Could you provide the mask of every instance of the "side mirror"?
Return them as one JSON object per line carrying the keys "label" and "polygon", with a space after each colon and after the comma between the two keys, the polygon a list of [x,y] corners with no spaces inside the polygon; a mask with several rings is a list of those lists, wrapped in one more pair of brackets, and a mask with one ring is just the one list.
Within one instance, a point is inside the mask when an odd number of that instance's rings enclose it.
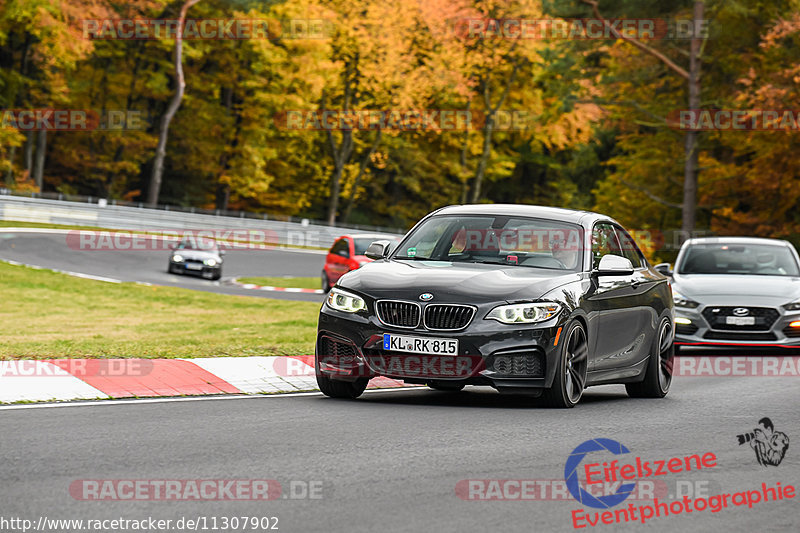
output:
{"label": "side mirror", "polygon": [[369,259],[378,260],[383,258],[387,256],[389,248],[391,241],[387,240],[379,240],[371,243],[366,250],[364,255]]}
{"label": "side mirror", "polygon": [[655,270],[664,276],[669,277],[673,276],[673,271],[670,263],[661,263],[654,266]]}
{"label": "side mirror", "polygon": [[626,258],[612,254],[608,254],[601,258],[598,269],[592,272],[595,276],[616,276],[631,275],[634,269],[631,261]]}

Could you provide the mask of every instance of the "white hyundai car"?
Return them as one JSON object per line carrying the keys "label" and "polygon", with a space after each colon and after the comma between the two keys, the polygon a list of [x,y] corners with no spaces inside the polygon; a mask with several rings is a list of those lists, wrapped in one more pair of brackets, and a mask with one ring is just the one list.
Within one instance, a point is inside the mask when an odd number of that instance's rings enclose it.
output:
{"label": "white hyundai car", "polygon": [[673,270],[667,262],[657,265],[656,270],[672,278],[676,331],[675,346],[693,346],[800,347],[800,257],[791,243],[782,240],[741,237],[708,237],[688,240],[681,248]]}

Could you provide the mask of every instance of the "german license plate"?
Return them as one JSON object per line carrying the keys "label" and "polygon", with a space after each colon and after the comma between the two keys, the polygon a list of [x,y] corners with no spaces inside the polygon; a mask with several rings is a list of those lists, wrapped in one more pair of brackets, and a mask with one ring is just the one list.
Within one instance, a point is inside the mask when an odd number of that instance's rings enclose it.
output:
{"label": "german license plate", "polygon": [[458,339],[453,339],[431,338],[391,334],[385,333],[383,336],[383,348],[386,350],[425,354],[444,355],[458,355]]}
{"label": "german license plate", "polygon": [[726,324],[730,325],[741,326],[755,325],[755,317],[749,316],[751,317],[746,317],[726,316]]}
{"label": "german license plate", "polygon": [[202,270],[203,267],[202,264],[196,263],[187,263],[185,266],[187,270]]}

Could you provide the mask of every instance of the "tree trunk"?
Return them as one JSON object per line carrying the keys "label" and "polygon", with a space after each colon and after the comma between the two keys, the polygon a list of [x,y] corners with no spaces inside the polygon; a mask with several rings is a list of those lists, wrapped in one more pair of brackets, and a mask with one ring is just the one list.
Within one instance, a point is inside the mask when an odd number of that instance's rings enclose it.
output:
{"label": "tree trunk", "polygon": [[[687,131],[685,135],[685,159],[682,216],[681,241],[690,238],[695,228],[698,180],[698,131]],[[691,41],[690,50],[690,61],[688,85],[688,109],[693,110],[698,110],[701,104],[700,99],[701,86],[700,81],[700,68],[701,64],[700,53],[702,41],[695,33]],[[693,11],[694,27],[696,32],[704,13],[704,5],[702,1],[695,1]]]}
{"label": "tree trunk", "polygon": [[[341,143],[337,146],[331,130],[326,127],[326,132],[334,164],[334,170],[331,178],[330,189],[330,194],[327,217],[327,222],[330,226],[335,224],[339,201],[339,196],[344,166],[349,162],[353,148],[353,132],[347,129],[343,130]],[[343,112],[348,112],[353,104],[358,100],[357,96],[354,97],[354,89],[357,79],[358,55],[347,60],[343,77],[344,87]],[[323,90],[320,108],[324,113],[326,107],[326,94]]]}
{"label": "tree trunk", "polygon": [[480,197],[483,180],[491,151],[491,143],[494,127],[494,112],[490,111],[487,115],[483,130],[484,139],[482,151],[474,180],[474,186],[472,192],[470,203],[477,203]]}
{"label": "tree trunk", "polygon": [[166,153],[169,126],[181,103],[185,88],[185,82],[182,64],[182,31],[188,9],[201,0],[186,0],[181,9],[178,21],[178,28],[175,39],[174,63],[176,75],[176,91],[161,121],[159,132],[159,138],[152,170],[148,192],[148,204],[152,206],[157,205],[159,198],[163,172],[163,166]]}
{"label": "tree trunk", "polygon": [[34,164],[33,177],[34,181],[40,192],[42,192],[43,184],[43,178],[47,140],[47,130],[41,129],[38,134],[35,158]]}
{"label": "tree trunk", "polygon": [[5,177],[5,185],[10,188],[14,183],[14,174],[13,170],[14,166],[14,159],[16,155],[16,146],[11,146],[8,151],[8,166]]}
{"label": "tree trunk", "polygon": [[33,172],[33,162],[34,142],[35,132],[31,131],[26,134],[26,140],[24,156],[24,168],[27,172],[28,176],[32,176]]}
{"label": "tree trunk", "polygon": [[382,134],[382,130],[379,129],[377,132],[372,144],[361,160],[358,173],[354,181],[350,197],[342,219],[346,223],[347,223],[351,214],[357,195],[359,185],[369,163],[380,142]]}
{"label": "tree trunk", "polygon": [[498,110],[504,105],[511,87],[515,82],[518,71],[523,62],[517,58],[514,63],[511,73],[506,81],[504,90],[495,106],[491,105],[490,72],[483,81],[483,97],[486,110],[486,116],[484,125],[482,129],[484,137],[483,149],[476,172],[471,198],[471,203],[477,203],[480,197],[483,179],[491,152],[491,142],[494,129],[494,119]]}

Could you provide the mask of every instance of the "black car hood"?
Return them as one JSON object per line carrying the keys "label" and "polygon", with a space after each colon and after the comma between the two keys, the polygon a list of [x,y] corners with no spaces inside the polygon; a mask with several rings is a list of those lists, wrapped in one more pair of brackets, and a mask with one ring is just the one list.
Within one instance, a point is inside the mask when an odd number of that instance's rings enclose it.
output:
{"label": "black car hood", "polygon": [[512,301],[537,299],[554,288],[581,279],[577,273],[527,267],[438,261],[409,261],[381,260],[366,265],[343,276],[336,285],[375,298],[394,298],[418,301],[420,294],[427,292],[433,294],[433,302],[451,302],[474,303],[497,301]]}

